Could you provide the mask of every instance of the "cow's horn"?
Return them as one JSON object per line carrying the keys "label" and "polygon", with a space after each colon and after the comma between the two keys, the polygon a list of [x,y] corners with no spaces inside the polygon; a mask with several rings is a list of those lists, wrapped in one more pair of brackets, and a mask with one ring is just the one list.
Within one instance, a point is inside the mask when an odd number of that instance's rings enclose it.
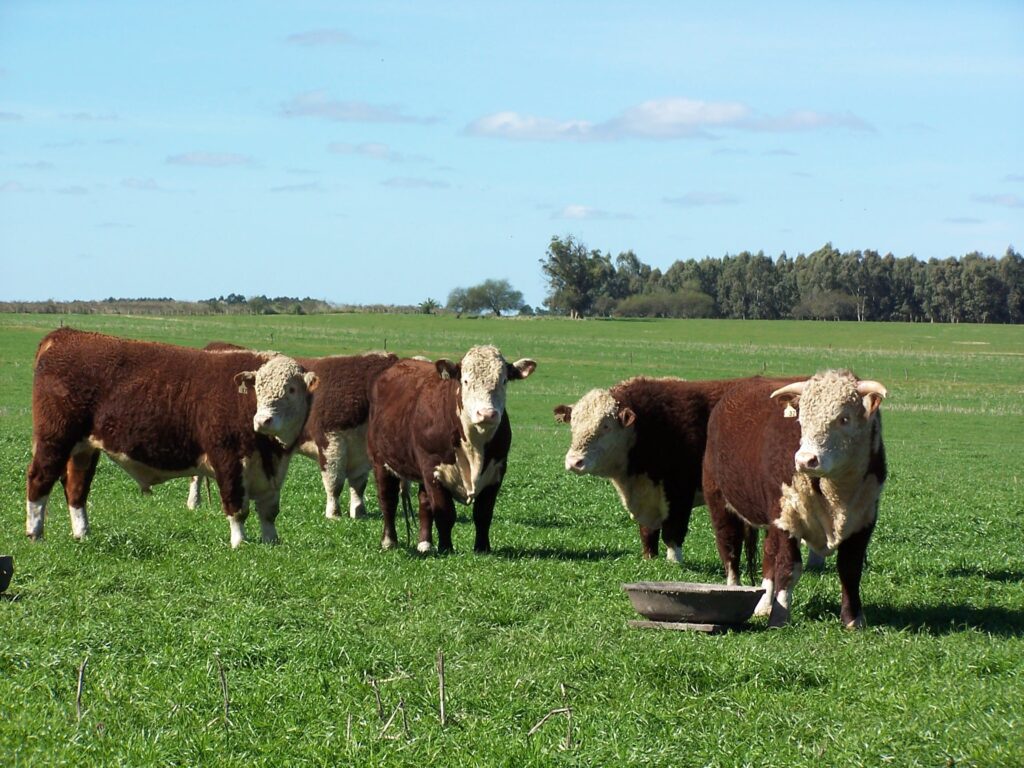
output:
{"label": "cow's horn", "polygon": [[784,395],[801,395],[807,383],[806,381],[798,381],[780,388],[771,393],[770,399],[774,399],[779,396]]}
{"label": "cow's horn", "polygon": [[879,382],[871,380],[863,380],[858,382],[856,390],[859,396],[864,396],[871,394],[875,394],[884,399],[887,395],[887,389]]}

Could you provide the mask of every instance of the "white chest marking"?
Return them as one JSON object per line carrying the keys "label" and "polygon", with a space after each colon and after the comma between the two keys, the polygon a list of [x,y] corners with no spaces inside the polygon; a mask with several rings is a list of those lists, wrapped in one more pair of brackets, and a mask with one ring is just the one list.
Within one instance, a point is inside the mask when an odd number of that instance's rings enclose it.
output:
{"label": "white chest marking", "polygon": [[662,485],[653,481],[647,474],[628,476],[623,479],[613,478],[611,480],[618,493],[623,504],[633,520],[648,528],[659,528],[668,516],[668,501]]}

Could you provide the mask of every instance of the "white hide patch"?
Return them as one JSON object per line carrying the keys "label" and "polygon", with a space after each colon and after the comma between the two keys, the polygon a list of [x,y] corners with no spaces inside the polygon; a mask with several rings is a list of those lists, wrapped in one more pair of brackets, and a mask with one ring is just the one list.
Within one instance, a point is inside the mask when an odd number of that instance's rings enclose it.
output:
{"label": "white hide patch", "polygon": [[229,517],[228,519],[230,531],[230,544],[233,549],[237,549],[246,539],[244,527],[244,517],[240,515],[239,516]]}
{"label": "white hide patch", "polygon": [[40,497],[36,502],[26,501],[26,535],[33,539],[40,539],[44,534],[46,506],[48,499],[48,495]]}
{"label": "white hide patch", "polygon": [[82,540],[88,535],[89,527],[88,522],[87,513],[85,508],[70,507],[69,510],[72,533],[73,537],[77,540]]}
{"label": "white hide patch", "polygon": [[659,528],[668,516],[668,502],[662,485],[653,481],[648,475],[642,474],[623,478],[611,478],[611,482],[618,492],[621,500],[633,520],[647,528]]}
{"label": "white hide patch", "polygon": [[852,479],[844,490],[841,483],[829,478],[820,478],[817,482],[819,491],[815,490],[812,478],[796,472],[792,485],[783,484],[780,502],[780,515],[774,524],[796,538],[805,540],[818,553],[829,554],[842,542],[874,521],[881,489],[878,479],[872,474]]}

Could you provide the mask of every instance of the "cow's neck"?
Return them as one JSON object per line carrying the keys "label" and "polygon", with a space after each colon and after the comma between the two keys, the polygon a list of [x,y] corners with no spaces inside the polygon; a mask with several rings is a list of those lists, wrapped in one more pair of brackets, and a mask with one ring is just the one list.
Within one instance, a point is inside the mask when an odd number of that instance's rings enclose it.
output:
{"label": "cow's neck", "polygon": [[455,447],[455,464],[440,464],[435,471],[435,477],[458,498],[470,504],[480,491],[492,484],[500,473],[498,462],[486,462],[486,447],[496,431],[500,422],[490,429],[482,430],[468,421],[463,412],[459,412],[463,436]]}
{"label": "cow's neck", "polygon": [[871,447],[867,445],[842,471],[826,477],[815,478],[802,473],[795,473],[791,485],[783,484],[780,515],[776,525],[797,537],[805,540],[815,549],[822,552],[831,552],[844,540],[873,521],[877,512],[877,504],[881,483],[875,475],[868,473]]}

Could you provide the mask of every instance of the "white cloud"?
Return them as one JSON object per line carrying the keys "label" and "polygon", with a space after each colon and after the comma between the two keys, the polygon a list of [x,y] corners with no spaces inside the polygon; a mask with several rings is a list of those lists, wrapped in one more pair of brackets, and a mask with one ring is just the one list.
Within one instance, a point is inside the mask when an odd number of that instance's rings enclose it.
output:
{"label": "white cloud", "polygon": [[0,193],[20,193],[29,191],[29,188],[26,187],[19,182],[10,180],[0,183]]}
{"label": "white cloud", "polygon": [[24,119],[22,115],[17,113],[9,112],[0,112],[0,122],[15,122],[20,121]]}
{"label": "white cloud", "polygon": [[446,182],[435,180],[411,177],[393,177],[382,182],[383,186],[394,188],[409,189],[446,189],[451,186]]}
{"label": "white cloud", "polygon": [[338,122],[369,123],[401,123],[424,124],[435,122],[434,118],[423,118],[406,114],[397,105],[376,105],[354,100],[345,101],[330,98],[324,91],[317,90],[296,95],[282,105],[281,112],[286,117],[312,117]]}
{"label": "white cloud", "polygon": [[362,45],[361,41],[343,30],[332,28],[322,28],[289,35],[285,40],[290,44],[306,47]]}
{"label": "white cloud", "polygon": [[79,185],[72,185],[58,188],[54,190],[60,194],[73,195],[79,196],[88,194],[88,190],[86,187]]}
{"label": "white cloud", "polygon": [[386,144],[373,142],[369,142],[358,144],[353,144],[341,142],[333,142],[328,147],[328,151],[334,154],[362,156],[373,159],[398,163],[405,162],[420,162],[428,159],[422,156],[406,155],[396,151]]}
{"label": "white cloud", "polygon": [[611,212],[606,210],[578,204],[570,204],[552,214],[552,219],[579,220],[622,220],[631,219],[634,217],[628,214]]}
{"label": "white cloud", "polygon": [[169,191],[153,179],[148,178],[126,178],[121,180],[121,186],[125,188],[137,191],[156,192]]}
{"label": "white cloud", "polygon": [[319,192],[323,191],[322,185],[318,182],[311,182],[307,183],[276,186],[269,189],[273,193],[291,193],[314,192]]}
{"label": "white cloud", "polygon": [[849,112],[838,115],[807,110],[795,111],[779,117],[760,117],[755,115],[749,106],[738,102],[713,102],[681,98],[667,98],[646,101],[625,110],[619,115],[602,122],[582,120],[557,120],[510,111],[499,112],[479,118],[466,126],[466,132],[476,136],[524,141],[606,141],[627,139],[665,140],[714,136],[710,131],[726,129],[765,132],[786,132],[840,128],[874,130],[866,122]]}
{"label": "white cloud", "polygon": [[1003,177],[1002,181],[1011,183],[1015,183],[1024,182],[1024,174],[1009,174]]}
{"label": "white cloud", "polygon": [[202,167],[226,167],[251,165],[255,162],[250,156],[233,153],[216,153],[194,151],[167,157],[167,163],[175,165]]}
{"label": "white cloud", "polygon": [[678,197],[669,197],[663,198],[663,202],[671,205],[683,207],[695,207],[718,206],[732,205],[737,203],[738,199],[734,196],[726,194],[714,192],[691,192]]}
{"label": "white cloud", "polygon": [[1018,196],[1013,194],[989,194],[987,195],[975,195],[972,199],[977,202],[1011,208],[1024,208],[1024,200]]}
{"label": "white cloud", "polygon": [[63,114],[61,117],[78,122],[116,122],[120,119],[115,113],[98,113],[81,111],[79,112]]}

